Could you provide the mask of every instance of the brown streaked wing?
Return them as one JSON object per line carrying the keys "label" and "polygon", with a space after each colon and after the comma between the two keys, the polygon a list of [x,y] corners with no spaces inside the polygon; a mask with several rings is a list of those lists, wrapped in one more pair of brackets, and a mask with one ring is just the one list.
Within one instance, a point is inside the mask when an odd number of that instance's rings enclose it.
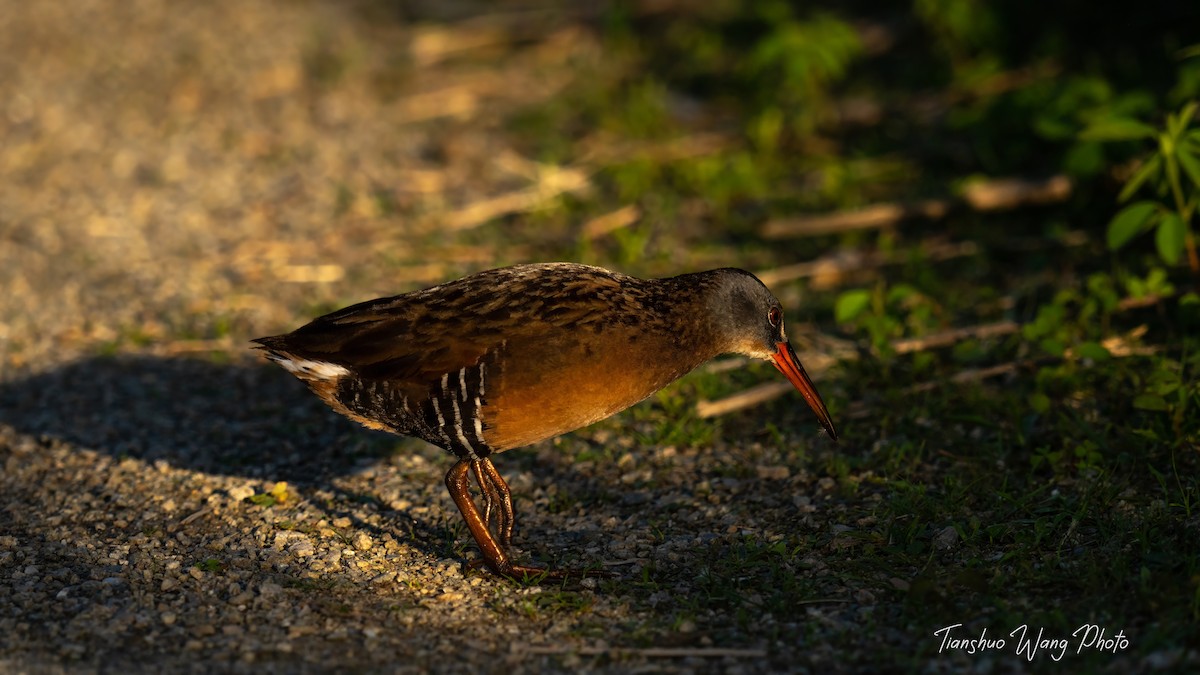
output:
{"label": "brown streaked wing", "polygon": [[445,374],[474,364],[500,341],[494,336],[466,329],[465,322],[453,316],[440,316],[420,302],[397,303],[389,298],[390,306],[382,300],[366,303],[353,313],[340,312],[317,319],[289,334],[262,340],[264,346],[281,350],[298,357],[332,363],[346,367],[364,380],[384,380],[403,384],[409,398],[423,399],[431,386]]}

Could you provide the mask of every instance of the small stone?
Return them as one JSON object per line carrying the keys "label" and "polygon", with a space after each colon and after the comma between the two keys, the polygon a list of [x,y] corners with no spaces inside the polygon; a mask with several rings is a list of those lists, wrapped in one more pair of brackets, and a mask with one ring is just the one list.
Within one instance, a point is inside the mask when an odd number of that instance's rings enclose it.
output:
{"label": "small stone", "polygon": [[255,493],[254,489],[248,485],[244,485],[229,489],[228,494],[235,501],[241,501],[252,497]]}
{"label": "small stone", "polygon": [[354,535],[352,542],[355,548],[361,551],[366,551],[372,548],[373,543],[369,535],[363,532],[359,532]]}
{"label": "small stone", "polygon": [[160,586],[160,591],[169,591],[173,589],[178,586],[178,582],[174,578],[170,577],[165,577]]}
{"label": "small stone", "polygon": [[791,476],[789,467],[780,465],[776,466],[760,466],[755,467],[758,478],[765,480],[785,480]]}
{"label": "small stone", "polygon": [[935,549],[940,550],[948,550],[954,547],[958,540],[958,531],[952,526],[947,526],[940,531],[934,538],[933,543]]}
{"label": "small stone", "polygon": [[172,612],[163,612],[160,617],[163,624],[168,626],[172,625],[176,622],[177,618],[176,614]]}
{"label": "small stone", "polygon": [[351,526],[351,520],[347,517],[340,517],[333,520],[332,523],[333,526],[339,528],[346,528]]}
{"label": "small stone", "polygon": [[289,548],[289,552],[296,557],[308,557],[313,556],[315,552],[315,548],[311,542],[306,539],[302,539],[291,544]]}

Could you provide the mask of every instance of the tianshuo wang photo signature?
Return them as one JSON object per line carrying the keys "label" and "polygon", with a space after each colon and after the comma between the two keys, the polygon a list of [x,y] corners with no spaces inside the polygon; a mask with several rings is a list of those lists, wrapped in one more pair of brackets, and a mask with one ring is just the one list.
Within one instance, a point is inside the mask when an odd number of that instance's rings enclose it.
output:
{"label": "tianshuo wang photo signature", "polygon": [[1129,648],[1129,640],[1122,629],[1112,634],[1105,627],[1088,623],[1081,625],[1067,637],[1048,635],[1044,628],[1033,629],[1024,624],[1011,631],[1006,636],[990,637],[986,627],[975,637],[962,629],[963,624],[957,623],[939,629],[933,633],[940,641],[938,653],[956,651],[973,654],[991,651],[1012,651],[1018,656],[1032,662],[1035,658],[1046,656],[1056,662],[1062,660],[1068,653],[1079,654],[1085,651],[1096,651],[1117,654]]}

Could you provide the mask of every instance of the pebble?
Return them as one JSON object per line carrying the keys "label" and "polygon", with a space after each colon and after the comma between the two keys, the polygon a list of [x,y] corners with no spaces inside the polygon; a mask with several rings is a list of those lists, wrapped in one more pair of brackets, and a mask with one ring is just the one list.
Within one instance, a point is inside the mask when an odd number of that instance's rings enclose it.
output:
{"label": "pebble", "polygon": [[948,550],[953,548],[957,545],[959,537],[956,529],[952,526],[946,526],[934,537],[933,542],[934,548],[938,550]]}
{"label": "pebble", "polygon": [[784,480],[790,477],[791,473],[789,467],[784,465],[767,466],[763,465],[756,466],[757,477],[764,480]]}
{"label": "pebble", "polygon": [[352,539],[353,546],[360,551],[369,551],[372,547],[373,543],[369,535],[363,532],[357,532]]}
{"label": "pebble", "polygon": [[255,494],[255,490],[247,484],[229,489],[228,493],[231,499],[235,501],[241,501],[250,498]]}
{"label": "pebble", "polygon": [[312,542],[307,539],[304,539],[293,542],[288,549],[291,554],[297,557],[308,557],[313,556],[316,550]]}

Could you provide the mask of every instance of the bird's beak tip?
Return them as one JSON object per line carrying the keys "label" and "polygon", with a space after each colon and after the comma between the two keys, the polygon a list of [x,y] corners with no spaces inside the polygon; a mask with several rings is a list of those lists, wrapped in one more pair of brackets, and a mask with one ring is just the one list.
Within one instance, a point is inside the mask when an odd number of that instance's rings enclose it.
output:
{"label": "bird's beak tip", "polygon": [[776,353],[771,357],[774,364],[801,394],[831,438],[836,442],[839,438],[827,408],[822,398],[801,364],[789,342],[784,341],[776,344]]}

